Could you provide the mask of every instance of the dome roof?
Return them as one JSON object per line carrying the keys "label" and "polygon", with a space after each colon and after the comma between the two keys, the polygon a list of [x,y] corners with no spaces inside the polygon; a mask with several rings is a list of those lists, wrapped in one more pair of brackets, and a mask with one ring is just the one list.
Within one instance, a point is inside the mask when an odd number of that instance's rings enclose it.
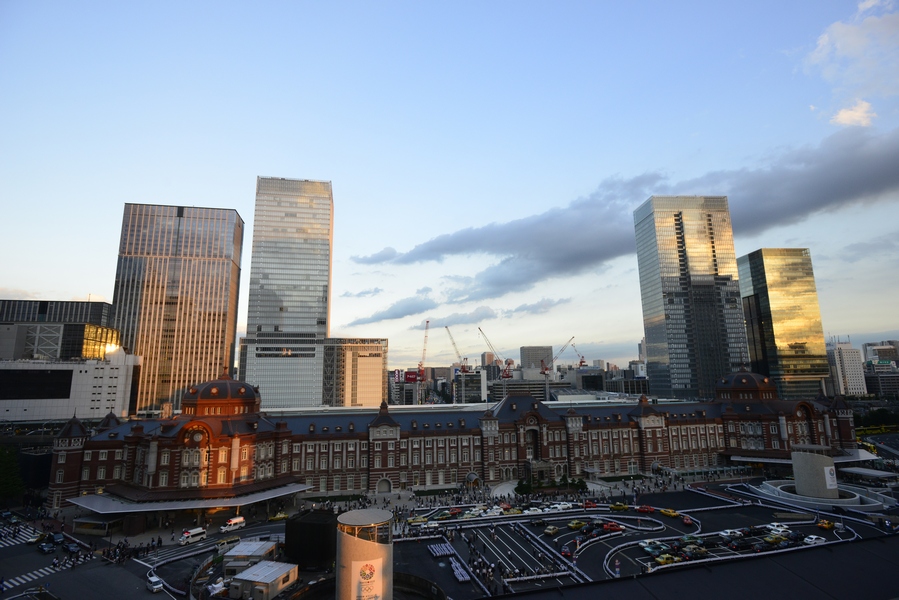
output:
{"label": "dome roof", "polygon": [[259,398],[258,390],[247,383],[231,379],[226,373],[217,379],[190,386],[184,395],[182,400],[255,400]]}
{"label": "dome roof", "polygon": [[63,427],[56,437],[59,438],[71,438],[84,437],[89,435],[88,431],[79,419],[74,415]]}
{"label": "dome roof", "polygon": [[716,385],[716,390],[721,391],[728,391],[732,390],[743,391],[776,391],[776,387],[769,377],[759,374],[750,372],[744,368],[724,376],[718,379]]}

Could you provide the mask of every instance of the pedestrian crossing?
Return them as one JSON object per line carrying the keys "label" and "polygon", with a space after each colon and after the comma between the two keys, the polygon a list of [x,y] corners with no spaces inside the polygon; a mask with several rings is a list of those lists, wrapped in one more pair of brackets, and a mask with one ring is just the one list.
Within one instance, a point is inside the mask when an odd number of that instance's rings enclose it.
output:
{"label": "pedestrian crossing", "polygon": [[7,528],[4,530],[0,531],[0,547],[6,547],[20,544],[25,542],[37,532],[30,525],[21,525],[19,529],[18,535],[14,536],[10,535],[12,528]]}
{"label": "pedestrian crossing", "polygon": [[39,579],[46,577],[64,570],[70,568],[70,565],[64,566],[61,565],[57,568],[50,566],[35,570],[29,573],[15,577],[10,578],[5,580],[3,584],[3,591],[17,587],[24,584],[32,583],[37,586],[40,582]]}

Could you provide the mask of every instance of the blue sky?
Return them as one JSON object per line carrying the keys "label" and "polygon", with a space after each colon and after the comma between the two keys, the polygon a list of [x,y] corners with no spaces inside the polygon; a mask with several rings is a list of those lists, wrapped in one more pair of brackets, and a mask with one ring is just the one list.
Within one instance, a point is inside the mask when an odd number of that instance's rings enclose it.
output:
{"label": "blue sky", "polygon": [[479,324],[504,356],[517,359],[519,345],[561,345],[573,335],[582,355],[627,364],[643,334],[631,210],[651,194],[728,194],[739,255],[764,247],[798,246],[811,248],[826,335],[851,335],[854,343],[899,336],[895,305],[899,280],[899,12],[894,2],[563,2],[268,2],[244,3],[0,2],[0,200],[5,228],[0,240],[0,298],[111,300],[124,202],[236,208],[247,223],[239,331],[245,327],[255,179],[257,175],[332,180],[335,206],[332,336],[388,337],[391,367],[413,367],[420,359],[424,319],[432,320],[428,364],[448,364],[454,355],[443,326],[450,325],[461,352],[473,360],[486,350]]}

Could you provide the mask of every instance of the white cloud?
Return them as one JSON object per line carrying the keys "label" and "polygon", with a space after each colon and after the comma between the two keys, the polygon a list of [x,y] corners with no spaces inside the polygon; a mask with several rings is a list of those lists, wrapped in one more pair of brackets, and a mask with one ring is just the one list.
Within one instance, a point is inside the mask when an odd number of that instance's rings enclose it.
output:
{"label": "white cloud", "polygon": [[831,118],[830,122],[834,124],[849,126],[860,126],[867,127],[871,125],[872,119],[877,116],[873,111],[870,103],[863,100],[858,100],[854,106],[840,110]]}
{"label": "white cloud", "polygon": [[[819,72],[824,79],[834,85],[840,96],[891,96],[899,94],[899,38],[899,13],[887,12],[893,8],[892,3],[868,0],[859,4],[858,11],[849,22],[837,22],[830,25],[818,39],[816,48],[806,58],[806,67]],[[880,13],[865,16],[867,12]]]}

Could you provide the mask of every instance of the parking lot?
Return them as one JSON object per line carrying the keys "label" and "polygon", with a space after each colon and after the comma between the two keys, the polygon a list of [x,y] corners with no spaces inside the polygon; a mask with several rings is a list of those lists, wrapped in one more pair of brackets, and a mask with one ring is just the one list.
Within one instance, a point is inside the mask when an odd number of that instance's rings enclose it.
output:
{"label": "parking lot", "polygon": [[[614,512],[606,504],[593,508],[548,509],[540,514],[511,514],[461,518],[470,507],[461,507],[450,518],[443,514],[440,521],[421,523],[412,531],[413,541],[396,543],[395,556],[414,555],[424,576],[441,582],[448,594],[455,598],[474,598],[506,592],[522,592],[657,572],[697,563],[705,564],[768,553],[803,551],[812,546],[883,534],[873,525],[837,522],[832,530],[818,527],[819,515],[761,506],[687,491],[683,492],[640,496],[641,511],[633,504]],[[652,553],[643,547],[655,541],[666,546]],[[760,526],[780,522],[785,528],[773,532]],[[442,556],[434,556],[435,550],[426,550],[431,547],[441,547]],[[462,570],[470,577],[470,581],[459,581]],[[726,536],[718,533],[726,530],[743,530]],[[402,570],[400,557],[396,570]],[[430,511],[432,517],[442,511]]]}

